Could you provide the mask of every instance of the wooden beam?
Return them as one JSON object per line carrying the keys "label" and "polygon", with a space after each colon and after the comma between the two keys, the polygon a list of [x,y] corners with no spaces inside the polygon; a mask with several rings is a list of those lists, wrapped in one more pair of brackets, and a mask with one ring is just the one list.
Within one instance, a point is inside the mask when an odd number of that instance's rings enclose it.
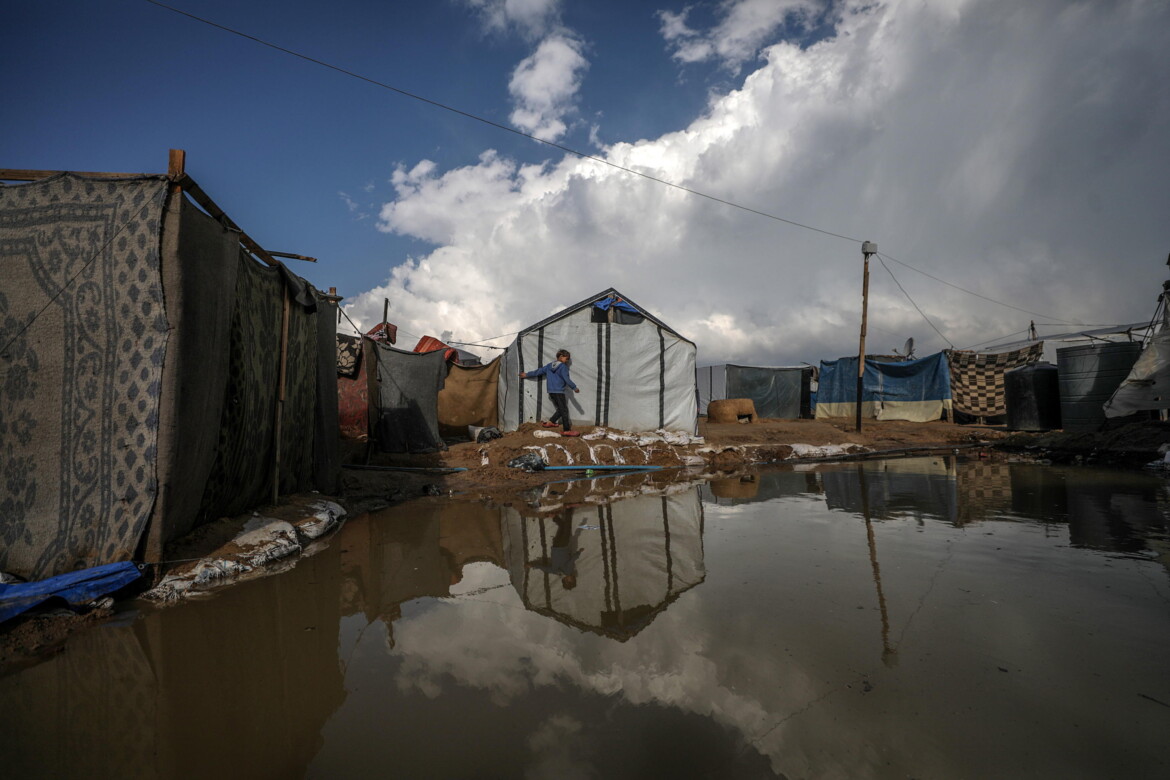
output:
{"label": "wooden beam", "polygon": [[279,266],[280,262],[244,232],[194,181],[189,175],[184,174],[178,182],[190,197],[223,225],[240,233],[240,241],[251,253],[264,262],[272,266]]}
{"label": "wooden beam", "polygon": [[317,258],[297,254],[274,251],[270,250],[269,254],[275,257],[294,259],[309,262],[318,262]]}
{"label": "wooden beam", "polygon": [[146,173],[124,173],[102,172],[74,171],[37,170],[29,169],[0,169],[0,180],[17,181],[34,181],[46,178],[66,172],[85,177],[110,179],[133,178],[159,175]]}
{"label": "wooden beam", "polygon": [[185,175],[185,150],[177,149],[170,149],[168,161],[168,176],[173,180],[177,180]]}

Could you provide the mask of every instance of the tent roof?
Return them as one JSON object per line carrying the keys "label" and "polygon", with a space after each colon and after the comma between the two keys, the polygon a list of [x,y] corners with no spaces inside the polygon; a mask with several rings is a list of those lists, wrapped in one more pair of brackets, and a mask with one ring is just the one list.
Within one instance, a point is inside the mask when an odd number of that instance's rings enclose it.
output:
{"label": "tent roof", "polygon": [[611,287],[587,298],[519,331],[519,336],[538,330],[552,322],[563,318],[610,296],[618,297],[635,308],[644,317],[675,336],[693,345],[694,342],[682,335],[616,289]]}

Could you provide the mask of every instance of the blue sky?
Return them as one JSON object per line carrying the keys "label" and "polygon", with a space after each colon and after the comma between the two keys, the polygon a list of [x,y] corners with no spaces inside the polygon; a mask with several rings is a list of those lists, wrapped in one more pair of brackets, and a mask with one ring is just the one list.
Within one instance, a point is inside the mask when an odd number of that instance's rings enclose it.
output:
{"label": "blue sky", "polygon": [[[1164,183],[1170,133],[1170,13],[1165,3],[971,0],[641,2],[502,0],[228,2],[224,0],[174,0],[176,8],[502,124],[736,203],[855,239],[872,239],[889,255],[955,285],[949,287],[892,261],[886,264],[931,322],[927,323],[880,263],[872,269],[871,344],[884,352],[915,336],[920,353],[1008,336],[1035,320],[1050,333],[1074,323],[1138,321],[1149,317],[1165,271],[1170,195]],[[0,167],[162,172],[171,146],[187,150],[189,173],[249,234],[267,248],[320,257],[320,264],[293,267],[319,287],[337,286],[363,328],[380,317],[384,297],[402,331],[473,341],[508,333],[608,286],[618,287],[700,345],[700,362],[790,363],[836,357],[856,349],[861,255],[857,244],[705,201],[389,92],[137,0],[49,0],[5,9],[9,43],[0,53],[8,112],[0,138]],[[954,286],[1015,306],[998,306]]]}

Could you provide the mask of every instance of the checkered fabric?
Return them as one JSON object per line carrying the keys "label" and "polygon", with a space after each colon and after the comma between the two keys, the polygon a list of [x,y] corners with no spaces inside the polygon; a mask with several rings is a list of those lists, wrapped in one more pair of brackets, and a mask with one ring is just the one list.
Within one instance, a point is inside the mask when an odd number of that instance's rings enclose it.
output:
{"label": "checkered fabric", "polygon": [[946,354],[950,368],[953,409],[981,418],[1006,414],[1004,384],[1004,374],[1011,369],[1037,362],[1041,359],[1043,352],[1043,342],[1039,342],[1015,351],[993,353],[980,353],[968,351],[947,350]]}

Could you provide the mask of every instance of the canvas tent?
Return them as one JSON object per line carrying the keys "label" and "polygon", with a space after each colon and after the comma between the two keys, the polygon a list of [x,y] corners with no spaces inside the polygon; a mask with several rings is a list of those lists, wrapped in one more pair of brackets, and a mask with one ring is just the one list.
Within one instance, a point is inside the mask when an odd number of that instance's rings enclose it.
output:
{"label": "canvas tent", "polygon": [[747,398],[753,401],[757,414],[761,417],[792,419],[810,416],[810,388],[813,370],[812,366],[777,367],[747,366],[725,364],[697,368],[697,379],[699,394],[699,413],[705,415],[709,401],[731,398]]}
{"label": "canvas tent", "polygon": [[[951,409],[951,391],[948,367],[944,354],[940,352],[920,359],[895,362],[882,362],[866,357],[863,377],[862,416],[882,420],[903,420],[923,422],[940,419],[944,411]],[[831,361],[821,361],[816,409],[816,419],[856,417],[858,360],[855,356]]]}
{"label": "canvas tent", "polygon": [[518,375],[553,361],[559,348],[572,352],[572,378],[582,391],[568,395],[571,418],[580,425],[602,425],[632,431],[664,429],[694,432],[697,420],[697,397],[695,377],[696,346],[691,342],[611,287],[521,331],[505,352],[499,384],[498,400],[501,428],[514,431],[520,424],[549,418],[552,411],[542,380],[520,379]]}
{"label": "canvas tent", "polygon": [[122,560],[159,560],[164,545],[204,521],[245,511],[281,493],[306,489],[335,490],[338,464],[334,304],[258,247],[215,207],[207,214],[181,193],[198,191],[186,176],[84,176],[67,173],[39,176],[3,171],[0,178],[36,179],[29,183],[0,186],[0,359],[6,380],[0,386],[0,462],[5,488],[0,500],[0,569],[32,580]]}

